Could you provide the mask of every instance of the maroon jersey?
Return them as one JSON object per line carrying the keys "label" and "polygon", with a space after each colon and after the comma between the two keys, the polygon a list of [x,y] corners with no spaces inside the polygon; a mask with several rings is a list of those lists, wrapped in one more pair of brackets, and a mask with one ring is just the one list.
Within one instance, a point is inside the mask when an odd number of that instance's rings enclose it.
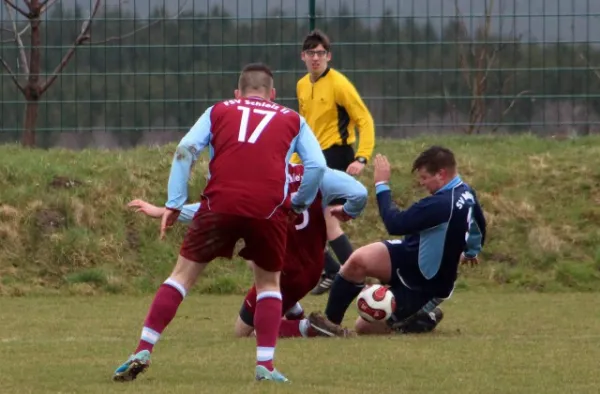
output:
{"label": "maroon jersey", "polygon": [[211,160],[209,164],[210,177],[202,196],[201,208],[216,212],[255,218],[270,218],[282,212],[280,208],[285,204],[288,196],[285,190],[287,161],[292,149],[292,141],[298,136],[300,129],[300,116],[294,111],[278,104],[258,98],[243,98],[223,101],[214,105],[210,113],[211,127]]}
{"label": "maroon jersey", "polygon": [[[283,268],[281,274],[280,285],[282,297],[282,312],[283,316],[292,307],[301,300],[318,284],[324,265],[324,252],[327,241],[325,219],[322,204],[322,197],[319,191],[314,201],[307,210],[303,212],[287,231],[287,244]],[[241,320],[253,327],[253,319],[255,311],[257,291],[254,285],[246,295],[240,314]],[[289,174],[289,194],[295,193],[298,189],[303,176],[304,170],[303,166],[290,164],[288,168]]]}
{"label": "maroon jersey", "polygon": [[[289,230],[286,253],[287,256],[296,256],[294,264],[300,263],[305,266],[317,264],[322,268],[323,260],[323,254],[327,243],[326,227],[321,192],[319,191],[315,199],[308,209],[299,216],[294,225],[296,231]],[[304,169],[302,165],[289,164],[289,190],[290,194],[297,192],[303,177]],[[284,264],[284,271],[288,269],[289,257]]]}

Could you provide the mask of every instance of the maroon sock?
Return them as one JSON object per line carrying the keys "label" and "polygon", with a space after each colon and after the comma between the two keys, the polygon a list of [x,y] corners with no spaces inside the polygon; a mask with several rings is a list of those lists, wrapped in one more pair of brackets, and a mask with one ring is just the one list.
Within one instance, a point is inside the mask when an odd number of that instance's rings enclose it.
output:
{"label": "maroon sock", "polygon": [[180,284],[171,279],[167,279],[159,288],[155,296],[145,320],[144,325],[139,343],[135,353],[144,350],[153,351],[153,347],[159,339],[163,331],[175,316],[178,308],[186,294],[185,288]]}
{"label": "maroon sock", "polygon": [[276,291],[263,292],[258,294],[254,318],[254,326],[256,334],[257,352],[257,365],[262,365],[271,371],[274,369],[273,362],[274,354],[281,321],[282,307],[281,293]]}
{"label": "maroon sock", "polygon": [[280,339],[281,338],[302,337],[303,336],[300,330],[300,326],[301,320],[284,320],[282,319],[280,324],[279,335]]}

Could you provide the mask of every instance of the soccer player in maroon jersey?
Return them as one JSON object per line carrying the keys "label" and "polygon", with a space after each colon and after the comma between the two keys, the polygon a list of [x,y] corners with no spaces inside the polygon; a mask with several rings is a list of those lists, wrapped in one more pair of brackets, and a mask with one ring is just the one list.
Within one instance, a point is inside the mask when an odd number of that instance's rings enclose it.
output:
{"label": "soccer player in maroon jersey", "polygon": [[[336,325],[331,324],[319,313],[313,313],[305,320],[299,301],[311,291],[320,279],[324,263],[324,253],[327,242],[324,210],[331,201],[343,198],[345,203],[338,212],[344,216],[343,220],[355,218],[363,211],[367,201],[367,190],[362,184],[346,173],[328,168],[320,185],[316,199],[297,221],[288,233],[286,256],[281,278],[281,288],[283,296],[283,309],[286,313],[286,320],[282,320],[279,333],[280,337],[317,336],[348,336],[348,331]],[[247,294],[242,304],[235,328],[236,336],[247,336],[253,334],[256,302],[256,290],[254,286]],[[303,178],[303,166],[290,164],[290,191],[294,193]]]}
{"label": "soccer player in maroon jersey", "polygon": [[[313,313],[306,318],[299,302],[311,291],[319,280],[324,265],[323,254],[326,247],[326,228],[324,210],[332,200],[344,198],[345,202],[341,210],[350,218],[356,218],[365,208],[367,201],[367,189],[353,177],[343,172],[328,168],[319,187],[319,192],[311,206],[290,225],[286,247],[286,256],[280,282],[285,319],[281,322],[279,337],[348,336],[352,334],[339,326],[330,324],[324,316],[319,313]],[[235,326],[235,336],[244,337],[252,335],[254,331],[254,315],[256,303],[256,289],[254,285],[248,292],[242,304]],[[143,200],[132,200],[129,206],[153,218],[159,218],[163,215],[165,208],[155,206]],[[303,176],[303,165],[289,164],[289,192],[296,193]],[[189,223],[199,208],[201,203],[185,205],[177,220],[183,223]]]}
{"label": "soccer player in maroon jersey", "polygon": [[[257,290],[257,300],[254,321],[257,346],[256,379],[283,382],[289,381],[272,365],[282,314],[282,299],[279,284],[279,275],[283,266],[290,215],[304,212],[315,198],[326,168],[325,160],[317,141],[304,119],[295,111],[270,101],[275,98],[272,73],[269,68],[261,64],[252,64],[245,67],[240,76],[234,99],[222,101],[208,108],[178,145],[173,161],[168,184],[168,199],[161,223],[161,237],[165,236],[166,229],[174,223],[188,197],[187,185],[191,169],[203,149],[210,146],[209,179],[201,197],[201,207],[194,216],[185,236],[176,265],[170,276],[158,289],[145,321],[137,350],[114,372],[113,381],[132,381],[150,365],[150,355],[162,332],[174,317],[181,302],[208,264],[217,257],[231,258],[237,241],[243,238],[245,246],[238,255],[254,262],[254,280]],[[288,163],[293,153],[298,153],[304,163],[304,176],[297,193],[293,196],[288,195]]]}

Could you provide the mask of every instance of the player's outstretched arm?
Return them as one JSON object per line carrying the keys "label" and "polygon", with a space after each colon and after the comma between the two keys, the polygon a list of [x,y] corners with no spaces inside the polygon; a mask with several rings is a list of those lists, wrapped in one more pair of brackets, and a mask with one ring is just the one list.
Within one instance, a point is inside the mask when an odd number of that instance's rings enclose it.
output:
{"label": "player's outstretched arm", "polygon": [[297,212],[302,212],[314,201],[325,172],[326,166],[326,161],[319,144],[314,134],[304,119],[301,116],[300,131],[295,141],[295,149],[303,163],[304,169],[304,175],[297,193],[292,198],[292,208]]}
{"label": "player's outstretched arm", "polygon": [[368,192],[365,186],[347,173],[329,168],[327,168],[320,186],[320,190],[323,196],[323,204],[325,208],[331,201],[338,199],[345,199],[346,201],[342,208],[345,213],[352,218],[358,217],[362,212],[366,206],[368,197]]}
{"label": "player's outstretched arm", "polygon": [[[166,209],[166,208],[153,205],[148,202],[138,199],[136,199],[127,204],[129,207],[135,209],[135,212],[140,212],[152,218],[160,219],[163,215]],[[194,204],[185,204],[182,209],[180,214],[177,219],[179,221],[183,223],[189,224],[193,217],[200,207],[201,204],[199,202]]]}
{"label": "player's outstretched arm", "polygon": [[179,143],[173,159],[168,184],[168,199],[165,205],[167,209],[177,210],[181,210],[188,196],[188,182],[192,166],[194,164],[202,150],[209,144],[211,136],[211,125],[210,114],[213,107],[209,107],[201,116]]}
{"label": "player's outstretched arm", "polygon": [[449,209],[448,204],[436,204],[436,197],[427,197],[414,204],[406,210],[401,211],[393,201],[389,184],[391,176],[391,167],[386,157],[379,154],[375,156],[374,165],[374,180],[376,188],[376,195],[380,216],[387,230],[390,235],[400,236],[419,232],[436,226],[443,223],[449,217]]}
{"label": "player's outstretched arm", "polygon": [[416,233],[435,227],[445,222],[450,214],[449,204],[437,203],[435,197],[427,197],[414,204],[405,210],[399,209],[392,199],[390,187],[386,184],[380,184],[376,186],[376,194],[379,211],[380,216],[389,234],[395,236],[399,236]]}

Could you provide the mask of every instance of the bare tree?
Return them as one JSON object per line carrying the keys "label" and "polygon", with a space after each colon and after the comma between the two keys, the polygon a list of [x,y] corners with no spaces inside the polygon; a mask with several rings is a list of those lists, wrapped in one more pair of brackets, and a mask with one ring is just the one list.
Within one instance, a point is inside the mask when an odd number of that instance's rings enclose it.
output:
{"label": "bare tree", "polygon": [[[10,29],[2,26],[2,31],[7,31],[13,35],[9,42],[14,41],[18,50],[18,65],[20,69],[16,74],[6,60],[0,57],[0,63],[5,71],[9,74],[16,87],[22,94],[26,100],[23,131],[21,141],[22,145],[30,147],[35,146],[35,134],[38,115],[39,102],[45,92],[49,89],[69,63],[79,46],[86,44],[100,44],[124,39],[167,19],[175,19],[182,13],[187,2],[181,5],[176,15],[171,18],[164,18],[153,21],[137,29],[118,37],[110,37],[101,41],[92,42],[90,30],[92,23],[98,12],[102,3],[102,0],[94,0],[87,18],[82,22],[81,29],[71,45],[58,64],[45,80],[41,79],[41,33],[40,28],[42,15],[60,0],[23,0],[27,9],[22,8],[13,0],[1,0],[11,21]],[[16,21],[15,12],[20,14],[27,19],[26,27],[19,31]],[[28,54],[22,38],[25,32],[29,32],[30,45]],[[23,76],[22,81],[18,76]]]}
{"label": "bare tree", "polygon": [[[467,134],[480,133],[482,124],[485,120],[488,111],[486,107],[486,96],[488,89],[488,79],[490,70],[500,66],[500,54],[507,46],[503,43],[490,43],[491,31],[491,18],[495,0],[485,0],[485,16],[483,25],[478,26],[473,36],[476,41],[466,46],[465,42],[470,38],[458,5],[458,0],[455,0],[455,6],[457,22],[457,36],[460,41],[459,48],[459,65],[463,79],[471,94],[470,105],[468,116],[468,125],[462,130]],[[495,109],[498,113],[496,124],[491,128],[492,132],[496,131],[505,117],[514,107],[518,98],[529,91],[521,91],[513,97],[509,104],[503,110],[502,99],[500,99]],[[498,88],[498,93],[504,97],[510,81],[515,77],[515,73],[499,81]],[[456,106],[450,102],[445,88],[446,100],[450,108],[450,112],[454,117],[457,112]],[[520,40],[515,34],[515,27],[513,24],[512,37],[512,44],[518,44]],[[500,9],[503,9],[502,0],[500,0]]]}

